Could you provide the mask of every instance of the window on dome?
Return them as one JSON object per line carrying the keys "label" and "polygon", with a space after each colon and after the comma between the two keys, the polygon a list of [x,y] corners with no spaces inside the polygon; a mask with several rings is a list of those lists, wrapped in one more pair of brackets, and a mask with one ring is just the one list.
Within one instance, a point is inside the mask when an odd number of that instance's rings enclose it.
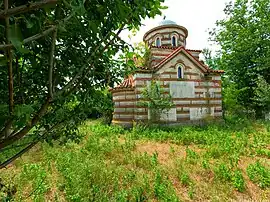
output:
{"label": "window on dome", "polygon": [[157,38],[156,41],[156,46],[159,47],[161,46],[161,42],[160,38]]}
{"label": "window on dome", "polygon": [[172,46],[175,47],[176,45],[176,37],[174,35],[172,38]]}
{"label": "window on dome", "polygon": [[184,78],[183,77],[183,70],[182,66],[178,66],[178,70],[177,75],[178,79]]}

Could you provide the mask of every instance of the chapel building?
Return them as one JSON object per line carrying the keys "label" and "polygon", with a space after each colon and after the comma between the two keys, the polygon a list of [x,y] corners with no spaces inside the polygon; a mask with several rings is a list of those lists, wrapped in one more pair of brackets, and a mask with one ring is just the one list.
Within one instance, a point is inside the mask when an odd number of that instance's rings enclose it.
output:
{"label": "chapel building", "polygon": [[162,113],[161,123],[170,124],[200,124],[209,119],[218,120],[222,120],[222,112],[221,75],[225,71],[211,69],[198,59],[202,50],[192,50],[186,49],[186,42],[188,35],[188,31],[185,27],[178,25],[174,22],[169,20],[163,20],[158,26],[145,33],[143,40],[148,46],[151,52],[150,67],[140,67],[134,74],[129,76],[119,85],[111,90],[113,96],[114,108],[112,123],[130,128],[135,123],[141,122],[146,123],[150,118],[150,110],[140,104],[142,91],[153,79],[157,80],[164,90],[171,95],[174,106],[169,111]]}

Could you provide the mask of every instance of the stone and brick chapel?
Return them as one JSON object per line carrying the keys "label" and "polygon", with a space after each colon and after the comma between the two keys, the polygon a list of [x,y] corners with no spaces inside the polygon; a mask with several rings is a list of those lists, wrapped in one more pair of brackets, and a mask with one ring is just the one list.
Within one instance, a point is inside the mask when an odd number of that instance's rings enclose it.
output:
{"label": "stone and brick chapel", "polygon": [[186,42],[188,35],[188,31],[185,27],[178,25],[174,22],[169,20],[164,20],[157,26],[145,33],[143,40],[148,46],[151,52],[150,67],[140,67],[134,74],[129,76],[119,85],[111,90],[113,96],[114,108],[112,123],[131,128],[134,122],[147,122],[149,119],[149,108],[140,106],[141,94],[143,89],[154,79],[158,81],[165,91],[171,95],[174,105],[169,111],[162,115],[162,122],[168,124],[197,124],[203,122],[210,117],[216,120],[222,119],[222,107],[221,78],[222,70],[215,70],[211,69],[198,59],[202,50],[194,50],[186,49]]}

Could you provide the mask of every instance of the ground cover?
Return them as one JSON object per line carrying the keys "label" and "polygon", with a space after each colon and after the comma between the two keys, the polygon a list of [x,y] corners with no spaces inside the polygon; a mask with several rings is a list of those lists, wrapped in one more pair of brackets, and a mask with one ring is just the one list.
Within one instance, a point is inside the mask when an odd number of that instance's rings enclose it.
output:
{"label": "ground cover", "polygon": [[231,122],[222,125],[194,126],[164,128],[137,126],[130,130],[125,130],[119,127],[103,125],[96,121],[90,121],[81,127],[80,131],[84,137],[81,143],[69,142],[63,145],[55,144],[53,148],[46,143],[39,144],[21,158],[17,160],[6,169],[0,171],[1,186],[1,200],[26,201],[226,201],[230,200],[241,201],[270,201],[270,124],[264,122],[240,120]]}

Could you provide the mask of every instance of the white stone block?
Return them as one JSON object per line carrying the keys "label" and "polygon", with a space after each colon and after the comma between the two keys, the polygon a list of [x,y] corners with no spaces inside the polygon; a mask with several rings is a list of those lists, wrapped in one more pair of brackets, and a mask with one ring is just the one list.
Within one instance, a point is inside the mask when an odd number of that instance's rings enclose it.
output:
{"label": "white stone block", "polygon": [[213,115],[216,117],[222,117],[222,112],[217,112]]}
{"label": "white stone block", "polygon": [[126,99],[135,99],[135,94],[133,95],[126,95]]}
{"label": "white stone block", "polygon": [[177,121],[176,110],[176,108],[173,108],[167,111],[166,109],[161,115],[161,120],[164,121]]}
{"label": "white stone block", "polygon": [[146,115],[136,115],[133,117],[137,120],[148,120],[148,116]]}
{"label": "white stone block", "polygon": [[178,119],[181,118],[179,119],[184,118],[189,118],[190,116],[190,114],[177,114],[177,119]]}
{"label": "white stone block", "polygon": [[125,108],[116,108],[115,107],[114,112],[125,112]]}
{"label": "white stone block", "polygon": [[120,106],[127,106],[134,105],[134,102],[120,102]]}
{"label": "white stone block", "polygon": [[210,100],[210,104],[222,104],[222,100]]}
{"label": "white stone block", "polygon": [[191,104],[191,101],[189,100],[185,100],[183,101],[174,101],[174,104],[179,105]]}
{"label": "white stone block", "polygon": [[162,74],[161,73],[160,78],[165,78],[163,79],[170,78],[170,75],[168,74]]}
{"label": "white stone block", "polygon": [[[211,109],[207,108],[190,108],[190,120],[198,120],[203,119],[210,115],[211,116],[215,115],[214,114],[214,107],[210,108]],[[210,113],[209,111],[210,109]]]}
{"label": "white stone block", "polygon": [[192,101],[192,104],[208,104],[208,101],[206,100],[195,100],[197,101]]}
{"label": "white stone block", "polygon": [[183,111],[190,111],[190,108],[188,107],[183,107]]}
{"label": "white stone block", "polygon": [[134,108],[125,108],[125,112],[134,113]]}
{"label": "white stone block", "polygon": [[144,108],[137,108],[135,113],[137,112],[141,113],[139,112],[146,112],[146,109]]}
{"label": "white stone block", "polygon": [[194,82],[179,82],[175,81],[177,82],[171,82],[170,85],[170,94],[171,94],[173,98],[194,98],[195,96],[195,92],[194,88],[195,86]]}
{"label": "white stone block", "polygon": [[144,73],[138,73],[134,75],[135,80],[137,78],[152,78],[152,74]]}
{"label": "white stone block", "polygon": [[132,114],[128,115],[126,114],[122,114],[121,113],[120,118],[129,119],[133,119],[134,115]]}
{"label": "white stone block", "polygon": [[223,95],[219,94],[214,93],[213,96],[215,98],[222,98],[222,96]]}
{"label": "white stone block", "polygon": [[203,93],[207,92],[207,89],[206,88],[196,88],[195,92],[205,92]]}
{"label": "white stone block", "polygon": [[114,100],[120,100],[125,99],[125,95],[120,95],[122,96],[114,96]]}

